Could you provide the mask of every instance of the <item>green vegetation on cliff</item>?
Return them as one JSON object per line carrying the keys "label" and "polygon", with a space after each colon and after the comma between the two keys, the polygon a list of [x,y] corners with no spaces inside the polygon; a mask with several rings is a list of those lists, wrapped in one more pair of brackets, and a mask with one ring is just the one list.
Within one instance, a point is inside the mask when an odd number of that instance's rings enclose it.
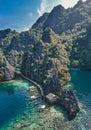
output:
{"label": "green vegetation on cliff", "polygon": [[44,88],[46,88],[48,84],[52,84],[54,89],[55,88],[57,87],[56,82],[58,82],[58,86],[62,87],[70,80],[70,76],[68,72],[68,67],[76,67],[88,69],[91,69],[91,57],[90,53],[91,47],[91,8],[91,1],[89,0],[85,2],[82,1],[82,0],[78,0],[80,1],[72,8],[66,9],[60,5],[56,6],[50,13],[46,13],[37,20],[36,22],[29,31],[27,31],[19,33],[15,31],[13,31],[9,29],[3,30],[0,31],[0,52],[4,54],[10,64],[15,67],[15,69],[19,68],[24,73],[28,75],[33,79],[44,85]]}
{"label": "green vegetation on cliff", "polygon": [[0,51],[4,56],[0,55],[0,81],[5,80],[11,80],[14,76],[14,67],[16,71],[19,69],[25,75],[29,78],[35,81],[41,85],[43,89],[44,95],[51,93],[57,94],[60,98],[60,103],[64,108],[67,112],[69,116],[73,118],[79,110],[76,98],[75,97],[74,92],[71,90],[64,90],[65,88],[65,84],[70,81],[70,75],[68,69],[68,67],[74,67],[78,68],[91,69],[91,15],[91,1],[89,0],[85,1],[79,0],[77,4],[72,8],[70,8],[66,9],[60,5],[57,6],[53,8],[53,9],[50,13],[46,13],[37,20],[32,27],[32,28],[27,31],[19,33],[15,31],[9,30],[11,29],[1,30],[0,33]]}
{"label": "green vegetation on cliff", "polygon": [[44,91],[46,94],[50,92],[51,92],[55,93],[60,92],[61,86],[63,87],[70,79],[70,76],[68,72],[67,64],[69,61],[65,48],[65,46],[61,44],[60,37],[53,32],[52,29],[48,28],[46,28],[42,34],[41,36],[41,40],[37,42],[33,45],[32,44],[29,50],[28,48],[28,52],[25,53],[23,57],[22,69],[21,70],[22,72],[32,79],[36,81],[43,86]]}
{"label": "green vegetation on cliff", "polygon": [[14,70],[13,66],[10,65],[6,59],[1,53],[0,55],[0,81],[10,80],[13,79],[14,75]]}
{"label": "green vegetation on cliff", "polygon": [[[65,9],[60,5],[59,5],[55,7],[54,8],[49,15],[46,16],[45,21],[45,23],[43,19],[43,23],[41,27],[39,25],[41,24],[38,22],[42,20],[37,20],[37,21],[33,26],[32,28],[35,29],[39,30],[43,30],[47,27],[50,27],[53,31],[59,35],[61,40],[61,44],[64,44],[65,47],[69,58],[70,60],[70,66],[68,67],[77,67],[87,69],[91,69],[91,58],[90,54],[91,46],[90,47],[91,41],[91,1],[89,0],[88,0],[85,2],[84,2],[81,0],[78,1],[78,2],[73,8]],[[42,17],[38,18],[41,19],[42,19]],[[44,14],[43,17],[44,19]]]}

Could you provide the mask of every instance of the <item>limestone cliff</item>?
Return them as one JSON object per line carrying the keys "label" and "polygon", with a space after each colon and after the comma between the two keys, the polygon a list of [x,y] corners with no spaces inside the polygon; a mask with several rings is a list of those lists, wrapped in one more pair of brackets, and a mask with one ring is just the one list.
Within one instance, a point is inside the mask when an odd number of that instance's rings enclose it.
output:
{"label": "limestone cliff", "polygon": [[42,85],[45,95],[46,94],[50,93],[48,92],[56,93],[60,93],[60,90],[63,89],[65,84],[70,80],[70,76],[68,72],[67,65],[67,64],[69,61],[67,54],[65,50],[64,45],[62,45],[60,41],[60,37],[54,33],[50,28],[46,29],[42,35],[42,40],[41,40],[35,44],[31,45],[31,47],[29,51],[24,54],[23,59],[22,67],[21,71],[33,80],[37,82]]}
{"label": "limestone cliff", "polygon": [[1,53],[0,55],[0,81],[10,80],[14,78],[14,69],[8,62],[5,57],[5,55],[4,57]]}

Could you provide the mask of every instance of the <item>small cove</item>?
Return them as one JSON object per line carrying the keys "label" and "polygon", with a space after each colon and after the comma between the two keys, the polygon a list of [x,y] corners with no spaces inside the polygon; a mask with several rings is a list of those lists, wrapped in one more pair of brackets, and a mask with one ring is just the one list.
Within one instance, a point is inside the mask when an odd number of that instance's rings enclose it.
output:
{"label": "small cove", "polygon": [[[31,101],[30,97],[35,94],[37,96],[39,96],[39,94],[36,88],[35,88],[34,92],[33,89],[34,89],[32,84],[27,81],[23,79],[18,79],[13,81],[2,83],[0,85],[0,130],[11,130],[14,125],[15,124],[21,120],[23,121],[23,118],[27,117],[26,116],[26,114],[28,114],[36,116],[37,115],[37,111],[36,108],[37,104],[39,101],[39,104],[42,104],[42,100],[38,99],[40,100],[31,103]],[[29,92],[29,88],[31,88],[31,93]],[[25,120],[24,120],[25,122],[27,121]]]}
{"label": "small cove", "polygon": [[0,86],[0,118],[1,116],[0,121],[0,127],[1,127],[12,119],[16,116],[22,112],[20,111],[24,111],[25,106],[26,108],[27,102],[26,96],[27,92],[25,88],[23,87],[27,86],[26,87],[30,84],[27,82],[23,82],[23,80],[16,80],[14,81],[5,83],[1,83]]}
{"label": "small cove", "polygon": [[29,98],[33,95],[38,96],[40,96],[40,95],[36,88],[33,88],[33,85],[27,81],[23,79],[17,79],[13,81],[9,82],[1,83],[0,86],[0,130],[25,130],[23,129],[30,130],[34,130],[32,129],[39,130],[60,130],[60,126],[62,130],[91,130],[91,101],[90,103],[91,97],[91,79],[91,72],[87,71],[71,69],[70,72],[72,78],[71,82],[66,85],[70,88],[71,88],[75,89],[77,92],[77,96],[79,100],[80,111],[78,116],[73,120],[72,121],[68,121],[65,115],[60,106],[55,106],[57,105],[51,106],[47,106],[44,110],[40,109],[40,106],[45,104],[39,97],[37,100],[31,101],[31,98]]}

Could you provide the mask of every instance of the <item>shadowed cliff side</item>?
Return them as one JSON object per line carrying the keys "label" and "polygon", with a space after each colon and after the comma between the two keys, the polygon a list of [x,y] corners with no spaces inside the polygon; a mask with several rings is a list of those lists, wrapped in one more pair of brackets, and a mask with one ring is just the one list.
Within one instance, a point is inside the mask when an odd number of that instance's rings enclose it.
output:
{"label": "shadowed cliff side", "polygon": [[53,32],[50,28],[47,28],[42,35],[42,40],[38,42],[35,44],[31,45],[31,49],[26,52],[23,57],[22,69],[20,70],[24,73],[22,74],[25,74],[31,79],[37,82],[43,86],[44,93],[47,94],[50,92],[53,93],[60,93],[60,90],[65,87],[64,86],[70,79],[70,74],[68,73],[67,64],[69,61],[67,54],[65,50],[65,46],[60,44],[60,37]]}
{"label": "shadowed cliff side", "polygon": [[43,34],[42,35],[42,40],[37,42],[36,44],[32,44],[29,50],[24,54],[23,59],[21,72],[29,78],[41,85],[44,95],[46,96],[49,94],[53,94],[58,96],[59,97],[57,103],[62,107],[63,107],[66,112],[67,112],[69,119],[73,119],[79,111],[79,109],[77,101],[73,91],[69,90],[65,90],[65,85],[69,80],[70,82],[70,73],[69,75],[67,64],[69,63],[69,59],[66,52],[65,47],[62,43],[61,45],[60,37],[53,32],[50,28],[46,28]]}
{"label": "shadowed cliff side", "polygon": [[8,62],[5,57],[1,54],[0,55],[0,81],[10,80],[14,78],[14,69]]}

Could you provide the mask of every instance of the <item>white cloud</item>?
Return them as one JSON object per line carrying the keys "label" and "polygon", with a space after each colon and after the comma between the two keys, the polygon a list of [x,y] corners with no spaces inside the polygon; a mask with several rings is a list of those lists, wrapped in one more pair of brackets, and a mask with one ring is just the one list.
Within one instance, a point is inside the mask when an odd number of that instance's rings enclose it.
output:
{"label": "white cloud", "polygon": [[25,27],[24,26],[23,31],[28,31],[29,29],[29,27]]}
{"label": "white cloud", "polygon": [[49,1],[46,0],[42,0],[40,6],[37,11],[40,17],[43,13],[44,13],[47,8],[48,4],[47,2]]}
{"label": "white cloud", "polygon": [[[44,12],[50,12],[53,8],[55,6],[60,4],[64,6],[65,8],[72,7],[80,0],[41,0],[41,2],[40,6],[37,11],[40,17]],[[82,0],[85,1],[87,0]]]}
{"label": "white cloud", "polygon": [[61,0],[41,0],[41,2],[40,6],[37,11],[40,17],[44,12],[50,12],[48,11],[52,10],[53,7],[59,4],[61,4]]}
{"label": "white cloud", "polygon": [[[72,7],[80,0],[61,0],[61,4],[66,8]],[[87,0],[82,0],[85,1]]]}

